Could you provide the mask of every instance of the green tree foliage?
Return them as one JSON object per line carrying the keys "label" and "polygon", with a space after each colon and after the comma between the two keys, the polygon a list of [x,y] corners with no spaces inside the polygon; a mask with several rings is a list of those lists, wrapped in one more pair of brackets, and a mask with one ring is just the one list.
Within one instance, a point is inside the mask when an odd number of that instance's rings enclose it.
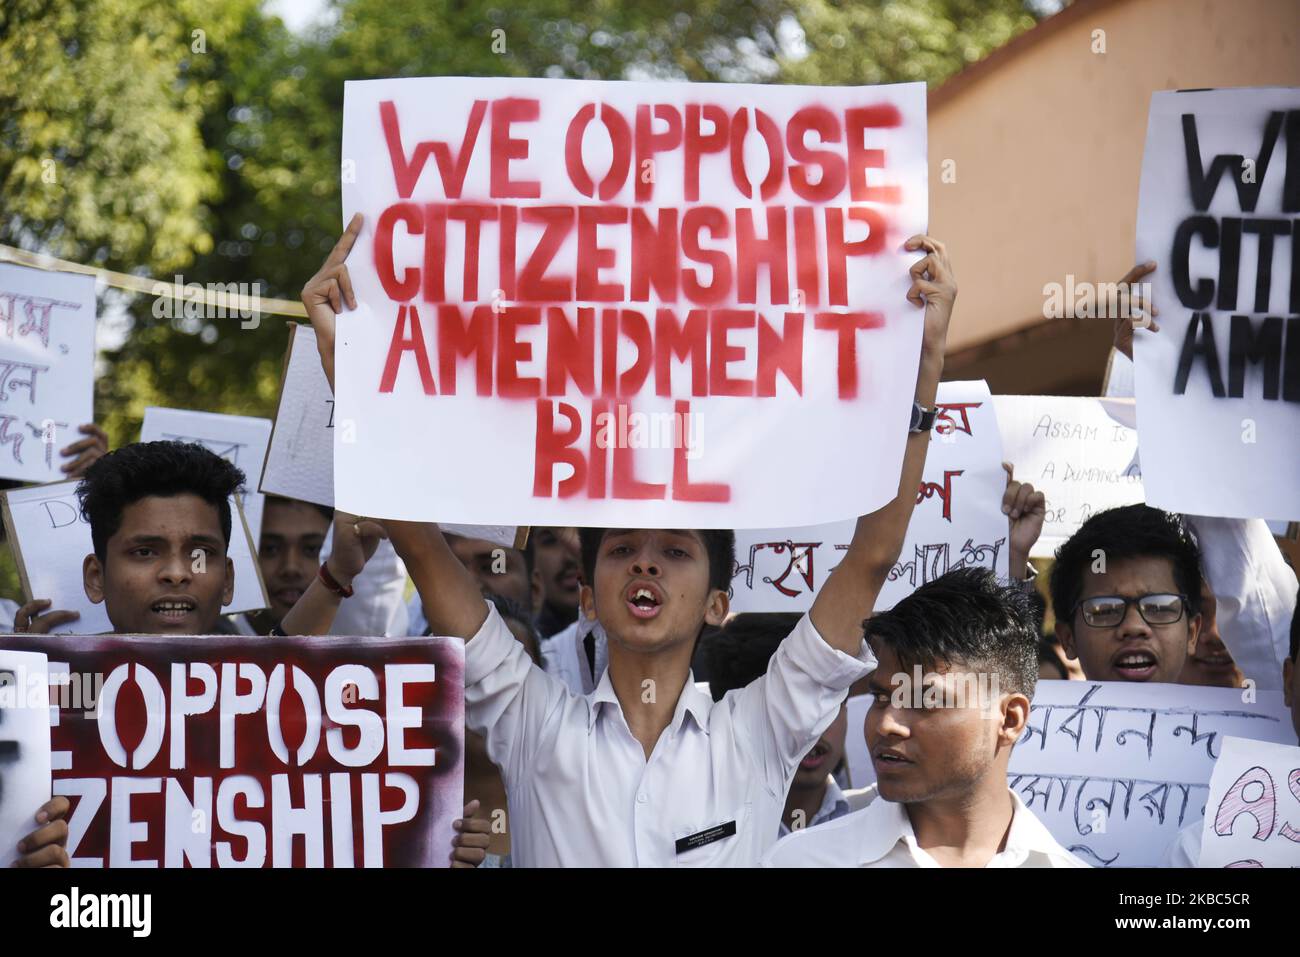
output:
{"label": "green tree foliage", "polygon": [[[252,0],[7,0],[0,12],[0,242],[41,249],[78,261],[195,283],[261,283],[261,296],[294,299],[341,229],[338,191],[344,80],[423,75],[516,76],[852,84],[922,79],[936,83],[1035,23],[1035,14],[1023,0],[707,0],[658,2],[546,0],[335,0],[333,24],[296,37]],[[100,306],[130,328],[106,354],[97,384],[97,414],[116,444],[136,438],[144,406],[154,404],[263,416],[274,412],[288,319],[264,315],[256,328],[241,328],[240,319],[159,318],[149,296]],[[43,182],[44,159],[55,160],[58,184]],[[203,50],[195,49],[194,30],[203,30]]]}

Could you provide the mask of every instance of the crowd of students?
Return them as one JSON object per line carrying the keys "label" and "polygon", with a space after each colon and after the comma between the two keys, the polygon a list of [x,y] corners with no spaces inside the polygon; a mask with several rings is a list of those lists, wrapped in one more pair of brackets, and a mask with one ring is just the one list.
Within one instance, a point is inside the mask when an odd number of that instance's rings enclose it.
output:
{"label": "crowd of students", "polygon": [[[197,445],[140,442],[109,452],[102,433],[88,427],[89,438],[66,450],[94,545],[84,564],[85,589],[120,633],[294,635],[451,635],[465,640],[466,807],[450,857],[456,866],[920,866],[1081,867],[1007,785],[1007,767],[1041,677],[1282,689],[1300,737],[1300,672],[1297,668],[1297,579],[1263,522],[1173,515],[1141,504],[1094,514],[1057,552],[1049,586],[1055,634],[1042,637],[1045,608],[1026,558],[1044,523],[1044,495],[1009,475],[1004,501],[1012,558],[1010,582],[967,567],[928,582],[887,612],[874,613],[875,600],[903,545],[930,440],[925,429],[910,432],[894,501],[858,520],[851,544],[806,615],[728,615],[728,591],[735,564],[735,535],[721,529],[533,528],[523,550],[447,534],[432,524],[366,520],[299,501],[267,497],[258,554],[270,606],[253,614],[222,616],[233,590],[230,496],[247,481],[238,469]],[[924,410],[934,405],[957,288],[944,244],[919,235],[906,243],[918,255],[908,296],[924,329],[914,400]],[[355,306],[345,261],[362,225],[357,217],[302,293],[332,385],[335,315]],[[37,813],[37,827],[22,845],[22,866],[66,866],[67,801],[58,796]],[[14,632],[43,632],[76,616],[38,600],[12,610]],[[843,775],[847,739],[865,735],[877,783],[849,790]],[[1199,821],[1170,848],[1169,863],[1190,867],[1198,857]],[[921,666],[926,706],[901,704],[895,690]],[[864,727],[847,726],[845,700],[852,692],[871,695]],[[991,701],[957,700],[971,678],[997,681]],[[1129,347],[1131,324],[1119,320],[1116,346]],[[417,593],[408,606],[402,597],[408,576]],[[489,825],[505,809],[506,828]]]}

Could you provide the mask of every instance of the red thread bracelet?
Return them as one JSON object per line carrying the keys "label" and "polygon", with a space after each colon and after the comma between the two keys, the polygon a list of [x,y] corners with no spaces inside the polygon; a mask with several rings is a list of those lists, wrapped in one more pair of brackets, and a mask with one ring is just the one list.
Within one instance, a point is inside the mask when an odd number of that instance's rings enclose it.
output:
{"label": "red thread bracelet", "polygon": [[320,579],[330,591],[338,595],[343,598],[350,598],[354,593],[354,589],[350,586],[343,586],[336,580],[328,570],[325,562],[322,562],[318,574]]}

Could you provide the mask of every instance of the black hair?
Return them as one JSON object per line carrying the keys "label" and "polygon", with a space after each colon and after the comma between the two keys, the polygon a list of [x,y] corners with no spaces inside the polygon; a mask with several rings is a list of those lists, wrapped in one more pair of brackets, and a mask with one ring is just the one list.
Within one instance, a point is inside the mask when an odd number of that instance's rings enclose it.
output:
{"label": "black hair", "polygon": [[245,477],[241,470],[201,445],[171,441],[155,441],[146,443],[132,443],[104,455],[88,468],[77,488],[82,518],[90,524],[94,552],[101,562],[105,560],[107,541],[119,530],[126,507],[148,496],[169,497],[184,494],[196,495],[217,509],[224,541],[229,547],[232,525],[229,497],[242,488]]}
{"label": "black hair", "polygon": [[773,612],[769,613],[742,613],[735,616],[721,629],[714,631],[702,639],[703,654],[708,664],[710,691],[715,701],[719,701],[730,691],[744,687],[767,672],[770,659],[781,643],[792,631],[802,616],[794,612]]}
{"label": "black hair", "polygon": [[1069,676],[1068,672],[1056,651],[1057,645],[1055,641],[1045,638],[1039,640],[1038,649],[1038,657],[1039,665],[1047,664],[1053,667],[1059,674],[1061,679],[1068,680]]}
{"label": "black hair", "polygon": [[1160,558],[1170,561],[1176,588],[1187,597],[1188,616],[1193,617],[1201,611],[1201,565],[1200,550],[1192,533],[1180,516],[1142,504],[1136,504],[1101,511],[1090,517],[1056,552],[1050,583],[1051,598],[1056,619],[1069,624],[1083,589],[1085,573],[1099,557],[1107,563],[1136,558]]}
{"label": "black hair", "polygon": [[[704,544],[708,560],[709,588],[728,592],[735,569],[735,535],[732,529],[696,529]],[[594,572],[601,543],[609,528],[583,527],[578,529],[581,549],[581,565],[585,583],[594,588]]]}
{"label": "black hair", "polygon": [[[521,625],[532,638],[533,644],[532,649],[526,648],[534,663],[540,666],[541,662],[538,658],[542,642],[542,638],[527,610],[517,602],[507,597],[494,593],[488,593],[483,597],[495,607],[504,621],[513,621]],[[431,633],[430,629],[426,630],[426,634]]]}
{"label": "black hair", "polygon": [[1033,696],[1038,674],[1038,632],[1030,599],[1018,585],[1001,585],[991,570],[973,566],[953,570],[919,587],[889,610],[864,621],[864,638],[875,647],[885,645],[897,655],[902,669],[910,672],[916,664],[931,672],[939,665],[997,671],[1001,690]]}
{"label": "black hair", "polygon": [[302,504],[310,506],[319,512],[328,522],[333,523],[334,509],[330,506],[284,496],[267,494],[264,497],[264,507],[285,505]]}

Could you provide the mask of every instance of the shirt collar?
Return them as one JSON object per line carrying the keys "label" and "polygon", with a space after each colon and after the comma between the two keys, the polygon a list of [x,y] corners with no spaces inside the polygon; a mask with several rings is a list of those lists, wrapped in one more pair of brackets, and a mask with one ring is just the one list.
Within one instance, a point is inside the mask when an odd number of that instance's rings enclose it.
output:
{"label": "shirt collar", "polygon": [[1014,806],[1012,822],[1008,834],[1005,848],[998,862],[1001,866],[1019,867],[1030,854],[1037,854],[1054,859],[1065,857],[1068,853],[1051,834],[1046,827],[1022,801],[1018,794],[1012,791]]}
{"label": "shirt collar", "polygon": [[[680,731],[685,718],[689,714],[698,728],[707,734],[709,729],[709,717],[713,704],[712,698],[696,686],[692,672],[688,672],[686,682],[681,691],[669,726],[675,735]],[[589,707],[589,732],[594,729],[599,714],[606,705],[621,712],[620,704],[612,685],[608,666],[602,675],[597,687],[588,695]]]}
{"label": "shirt collar", "polygon": [[[878,787],[873,786],[873,799],[861,812],[864,816],[860,830],[862,837],[859,853],[859,863],[865,865],[880,860],[900,841],[906,843],[914,859],[922,850],[917,843],[910,820],[902,804],[887,801],[879,796]],[[1004,850],[995,856],[993,863],[1003,867],[1019,867],[1032,852],[1054,859],[1066,856],[1064,850],[1038,818],[1023,803],[1016,793],[1008,789],[1013,801],[1013,815]]]}
{"label": "shirt collar", "polygon": [[848,812],[849,807],[843,791],[835,780],[833,775],[828,775],[827,786],[823,800],[812,823],[819,823],[837,818]]}
{"label": "shirt collar", "polygon": [[858,857],[858,865],[867,865],[884,858],[899,841],[909,841],[914,845],[915,839],[912,827],[903,805],[885,800],[879,794],[878,786],[873,785],[871,802],[860,812],[862,816],[858,830],[861,836]]}

